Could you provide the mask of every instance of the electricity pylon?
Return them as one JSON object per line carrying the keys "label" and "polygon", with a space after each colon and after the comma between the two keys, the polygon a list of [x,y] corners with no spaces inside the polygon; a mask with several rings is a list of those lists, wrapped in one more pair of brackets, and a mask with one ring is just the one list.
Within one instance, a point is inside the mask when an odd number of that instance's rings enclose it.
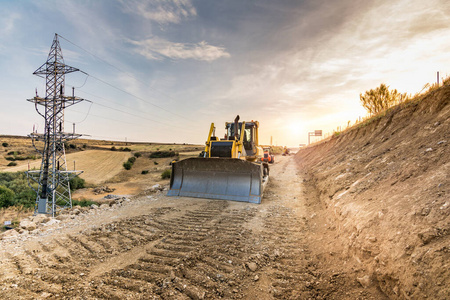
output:
{"label": "electricity pylon", "polygon": [[[37,112],[44,118],[45,122],[44,133],[40,134],[34,131],[28,136],[32,138],[34,148],[42,155],[42,161],[40,170],[28,170],[27,175],[31,187],[33,182],[38,184],[38,189],[33,188],[37,194],[35,208],[35,213],[44,214],[50,214],[53,216],[61,210],[68,207],[72,207],[72,201],[69,180],[82,172],[80,171],[68,171],[66,162],[64,142],[82,136],[74,132],[70,133],[64,132],[64,109],[85,100],[74,96],[74,91],[72,88],[72,96],[67,96],[64,94],[65,88],[65,74],[80,71],[79,69],[65,65],[57,35],[56,33],[46,62],[33,73],[33,74],[46,79],[46,93],[44,98],[38,96],[36,91],[36,97],[27,100],[34,103]],[[36,141],[43,143],[43,146],[38,148]]]}

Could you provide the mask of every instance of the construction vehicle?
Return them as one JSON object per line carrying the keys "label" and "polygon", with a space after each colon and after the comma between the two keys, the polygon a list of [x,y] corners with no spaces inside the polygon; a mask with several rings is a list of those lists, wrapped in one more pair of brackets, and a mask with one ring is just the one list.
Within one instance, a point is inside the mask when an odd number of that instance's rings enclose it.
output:
{"label": "construction vehicle", "polygon": [[264,147],[263,150],[263,157],[261,157],[261,161],[267,162],[270,163],[274,163],[274,156],[275,155],[271,154],[271,148],[269,147]]}
{"label": "construction vehicle", "polygon": [[255,203],[260,203],[263,195],[263,191],[268,181],[269,171],[269,164],[260,160],[263,155],[263,150],[258,143],[259,121],[239,122],[239,115],[234,121],[225,123],[226,132],[224,138],[220,139],[216,136],[214,123],[211,124],[204,151],[196,158],[189,158],[172,164],[172,174],[168,196],[181,196],[239,201]]}

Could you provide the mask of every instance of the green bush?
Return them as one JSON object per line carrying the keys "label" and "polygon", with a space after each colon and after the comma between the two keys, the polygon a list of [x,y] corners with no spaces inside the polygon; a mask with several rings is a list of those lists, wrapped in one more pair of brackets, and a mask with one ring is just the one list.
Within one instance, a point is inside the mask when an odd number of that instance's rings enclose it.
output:
{"label": "green bush", "polygon": [[144,175],[149,173],[149,170],[144,170],[140,173]]}
{"label": "green bush", "polygon": [[3,147],[7,147],[10,145],[8,143],[4,142],[2,144]]}
{"label": "green bush", "polygon": [[130,161],[130,163],[134,164],[135,160],[136,162],[136,157],[132,156],[134,157],[130,157],[128,160],[129,163]]}
{"label": "green bush", "polygon": [[176,156],[179,155],[176,152],[172,151],[155,151],[157,152],[152,152],[149,157],[150,158],[164,158]]}
{"label": "green bush", "polygon": [[17,163],[15,162],[11,162],[6,166],[17,166]]}
{"label": "green bush", "polygon": [[127,152],[131,152],[132,150],[130,148],[126,147],[125,148],[121,148],[121,150]]}
{"label": "green bush", "polygon": [[129,161],[128,161],[124,163],[123,162],[123,166],[126,170],[130,170],[132,167],[132,165],[134,164]]}
{"label": "green bush", "polygon": [[112,151],[117,151],[116,147],[114,146],[113,146],[109,149]]}
{"label": "green bush", "polygon": [[85,180],[82,178],[78,176],[75,177],[69,180],[70,188],[72,191],[75,190],[80,189],[85,187]]}
{"label": "green bush", "polygon": [[161,178],[164,179],[169,179],[171,176],[171,170],[169,169],[167,169],[163,171],[161,175]]}
{"label": "green bush", "polygon": [[160,164],[156,161],[153,162],[155,166],[156,165]]}
{"label": "green bush", "polygon": [[5,157],[6,160],[11,161],[15,161],[16,159],[14,157],[8,156],[9,157]]}
{"label": "green bush", "polygon": [[13,191],[8,188],[4,186],[0,186],[0,207],[7,207],[12,206],[14,202],[13,201],[15,194]]}
{"label": "green bush", "polygon": [[139,152],[135,152],[137,153],[134,153],[134,156],[137,158],[141,157],[143,155]]}

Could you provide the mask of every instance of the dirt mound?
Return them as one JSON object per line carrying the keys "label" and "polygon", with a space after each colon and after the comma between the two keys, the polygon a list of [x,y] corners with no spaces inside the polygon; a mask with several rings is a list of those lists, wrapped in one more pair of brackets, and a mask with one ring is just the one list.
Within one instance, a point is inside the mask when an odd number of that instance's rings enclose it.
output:
{"label": "dirt mound", "polygon": [[450,136],[450,86],[445,86],[426,95],[422,101],[409,102],[393,108],[384,115],[362,124],[326,141],[299,151],[296,156],[296,161],[312,177],[311,184],[317,189],[321,201],[329,212],[329,221],[334,223],[341,241],[347,247],[346,255],[355,259],[366,272],[366,278],[378,285],[385,294],[394,299],[421,299],[427,296],[436,299],[450,299],[450,293],[450,217],[450,154],[449,150]]}

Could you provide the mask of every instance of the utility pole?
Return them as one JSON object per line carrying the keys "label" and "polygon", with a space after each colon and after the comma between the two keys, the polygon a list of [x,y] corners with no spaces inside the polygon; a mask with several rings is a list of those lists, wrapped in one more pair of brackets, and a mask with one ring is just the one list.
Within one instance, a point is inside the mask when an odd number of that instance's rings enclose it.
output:
{"label": "utility pole", "polygon": [[[42,134],[35,132],[29,135],[37,152],[41,154],[42,158],[40,170],[32,171],[27,172],[29,184],[37,193],[35,208],[35,214],[50,214],[54,217],[57,212],[68,207],[72,207],[72,203],[69,180],[82,172],[80,171],[68,171],[66,163],[65,150],[64,142],[82,136],[74,132],[70,133],[64,132],[64,109],[85,100],[74,96],[74,90],[71,97],[64,94],[65,84],[65,74],[80,71],[79,69],[65,65],[57,34],[56,33],[46,62],[33,73],[33,74],[46,79],[46,93],[44,98],[38,96],[37,92],[35,97],[27,100],[35,104],[36,111],[44,118],[45,122],[44,133]],[[31,183],[37,183],[39,188],[35,189]],[[36,142],[39,142],[39,149]]]}

